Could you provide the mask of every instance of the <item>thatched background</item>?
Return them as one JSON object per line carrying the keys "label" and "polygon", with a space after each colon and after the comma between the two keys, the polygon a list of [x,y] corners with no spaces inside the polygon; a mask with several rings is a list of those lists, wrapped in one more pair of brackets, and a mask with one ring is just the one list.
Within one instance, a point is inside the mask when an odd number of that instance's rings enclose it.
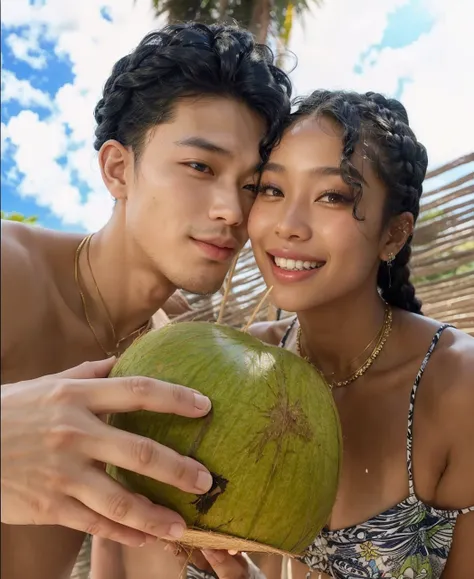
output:
{"label": "thatched background", "polygon": [[[474,162],[474,152],[427,173],[421,211],[413,241],[412,276],[419,296],[422,300],[424,313],[441,321],[448,322],[474,335],[474,170],[465,170],[462,177],[450,178],[450,171]],[[256,266],[250,247],[246,247],[241,254],[234,277],[230,297],[226,305],[223,322],[238,327],[244,324],[265,292],[266,288]],[[222,298],[222,292],[214,296],[185,295],[193,309],[174,320],[211,320],[217,318]],[[277,313],[273,308],[266,305],[259,312],[258,319],[274,319]],[[281,316],[290,315],[286,311]]]}

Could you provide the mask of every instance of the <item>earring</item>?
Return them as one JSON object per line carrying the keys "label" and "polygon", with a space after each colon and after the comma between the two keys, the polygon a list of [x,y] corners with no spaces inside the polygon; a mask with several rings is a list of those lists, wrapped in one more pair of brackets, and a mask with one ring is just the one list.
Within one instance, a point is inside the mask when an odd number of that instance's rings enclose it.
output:
{"label": "earring", "polygon": [[391,288],[391,271],[393,262],[395,258],[395,256],[393,253],[389,253],[388,258],[386,261],[387,266],[388,270],[388,274],[389,282],[388,287]]}

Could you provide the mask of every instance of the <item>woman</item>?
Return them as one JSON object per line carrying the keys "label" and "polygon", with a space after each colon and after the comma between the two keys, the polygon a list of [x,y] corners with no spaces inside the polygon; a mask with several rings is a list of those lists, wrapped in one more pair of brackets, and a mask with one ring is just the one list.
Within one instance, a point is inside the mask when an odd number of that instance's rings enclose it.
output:
{"label": "woman", "polygon": [[[317,91],[300,103],[283,137],[264,170],[248,226],[257,262],[276,306],[297,313],[295,320],[256,325],[252,331],[263,340],[289,349],[308,359],[327,379],[339,411],[344,439],[344,460],[337,499],[329,522],[303,558],[306,569],[295,572],[294,577],[304,577],[308,569],[336,578],[378,578],[469,579],[474,572],[474,340],[466,334],[424,316],[409,277],[411,242],[427,165],[427,154],[409,127],[406,111],[399,102],[374,94]],[[222,579],[242,579],[249,576],[248,566],[220,551],[220,562],[207,558]],[[187,577],[200,576],[190,570]]]}

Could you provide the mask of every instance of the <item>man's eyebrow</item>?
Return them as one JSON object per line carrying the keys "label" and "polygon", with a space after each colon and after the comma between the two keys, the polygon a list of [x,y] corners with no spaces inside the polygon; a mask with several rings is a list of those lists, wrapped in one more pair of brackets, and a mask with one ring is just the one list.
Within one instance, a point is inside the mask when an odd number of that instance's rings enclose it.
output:
{"label": "man's eyebrow", "polygon": [[232,156],[232,152],[204,138],[200,137],[189,137],[175,142],[176,145],[185,147],[189,147],[198,148],[204,150],[208,152],[215,153],[228,156]]}
{"label": "man's eyebrow", "polygon": [[[310,168],[308,172],[315,175],[330,176],[337,176],[342,177],[343,174],[340,167],[332,166],[323,166],[319,167]],[[267,171],[278,173],[284,173],[288,170],[283,165],[276,163],[270,162],[263,166],[262,170]],[[357,169],[353,168],[351,170],[352,176],[361,181],[361,183],[366,184],[366,180],[364,178]]]}

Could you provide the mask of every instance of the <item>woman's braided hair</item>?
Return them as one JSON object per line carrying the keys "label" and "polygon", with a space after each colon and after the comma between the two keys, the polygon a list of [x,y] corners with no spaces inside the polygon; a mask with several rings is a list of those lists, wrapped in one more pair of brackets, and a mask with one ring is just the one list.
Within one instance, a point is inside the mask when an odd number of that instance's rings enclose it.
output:
{"label": "woman's braided hair", "polygon": [[235,26],[185,23],[166,26],[147,35],[132,53],[122,58],[114,65],[111,76],[106,81],[102,96],[95,109],[96,130],[94,147],[97,151],[108,139],[115,139],[125,146],[131,146],[138,159],[142,149],[147,131],[155,125],[171,120],[174,106],[179,99],[206,95],[232,97],[244,103],[266,121],[267,133],[261,145],[262,158],[266,156],[281,133],[282,121],[290,112],[291,84],[288,76],[273,63],[273,55],[269,48],[255,43],[250,33]]}
{"label": "woman's braided hair", "polygon": [[[387,188],[387,197],[385,207],[385,223],[390,217],[406,212],[412,213],[415,223],[418,217],[423,183],[427,168],[428,160],[425,147],[419,143],[410,127],[407,112],[401,103],[395,99],[388,99],[380,94],[370,92],[362,94],[352,92],[317,90],[308,97],[296,100],[297,109],[290,117],[291,125],[302,117],[316,115],[327,115],[336,120],[343,129],[343,150],[341,160],[341,168],[344,181],[353,189],[355,196],[353,215],[358,220],[357,207],[362,195],[362,184],[351,160],[357,144],[363,146],[363,155],[372,162],[377,175]],[[377,283],[383,297],[389,304],[411,312],[421,313],[421,302],[415,297],[415,289],[410,280],[410,270],[409,265],[412,237],[411,235],[390,266],[384,261],[379,266]]]}

